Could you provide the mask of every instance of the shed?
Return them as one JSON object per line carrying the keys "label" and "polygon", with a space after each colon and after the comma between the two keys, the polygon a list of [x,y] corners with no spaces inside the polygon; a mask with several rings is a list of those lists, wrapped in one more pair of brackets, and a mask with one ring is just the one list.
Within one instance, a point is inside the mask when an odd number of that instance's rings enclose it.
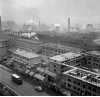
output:
{"label": "shed", "polygon": [[29,77],[30,75],[31,77],[36,73],[32,71],[29,73]]}

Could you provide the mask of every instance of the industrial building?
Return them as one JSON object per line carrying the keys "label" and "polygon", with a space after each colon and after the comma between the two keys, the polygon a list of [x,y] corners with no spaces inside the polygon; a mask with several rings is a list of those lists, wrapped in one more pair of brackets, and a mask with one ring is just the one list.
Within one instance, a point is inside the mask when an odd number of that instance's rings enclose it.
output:
{"label": "industrial building", "polygon": [[100,75],[97,73],[96,73],[86,70],[78,68],[75,68],[69,71],[64,72],[63,74],[63,78],[65,82],[65,86],[66,88],[71,90],[77,93],[79,94],[77,95],[82,95],[86,96],[84,95],[91,96],[89,95],[94,96],[99,96],[100,94]]}
{"label": "industrial building", "polygon": [[19,49],[17,50],[12,53],[12,57],[14,64],[15,68],[19,69],[23,71],[27,69],[26,68],[38,66],[39,63],[40,65],[41,61],[41,56],[32,52],[30,52],[25,50],[21,50]]}
{"label": "industrial building", "polygon": [[57,55],[63,54],[69,52],[81,52],[81,49],[73,47],[60,45],[60,44],[46,43],[45,44],[41,46],[41,54],[51,57]]}
{"label": "industrial building", "polygon": [[22,38],[16,38],[15,42],[16,46],[16,48],[19,48],[32,51],[34,52],[38,52],[39,51],[42,44],[41,42],[36,41],[28,39]]}
{"label": "industrial building", "polygon": [[83,64],[83,61],[82,60],[84,59],[84,55],[80,53],[77,53],[69,52],[67,53],[55,56],[49,58],[50,60],[49,67],[50,65],[49,69],[50,67],[50,71],[54,72],[59,74],[69,69],[66,67],[69,65],[71,69],[72,67],[70,66],[74,66],[77,67]]}
{"label": "industrial building", "polygon": [[91,52],[87,52],[86,59],[87,57],[87,67],[92,68],[100,69],[100,52],[98,51],[89,51]]}

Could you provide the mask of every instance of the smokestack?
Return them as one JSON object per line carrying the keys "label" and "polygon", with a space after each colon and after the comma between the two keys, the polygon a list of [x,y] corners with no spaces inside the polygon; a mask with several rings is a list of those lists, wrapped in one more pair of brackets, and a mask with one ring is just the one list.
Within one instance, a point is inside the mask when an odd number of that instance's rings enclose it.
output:
{"label": "smokestack", "polygon": [[1,25],[1,15],[0,18],[0,34],[2,32]]}
{"label": "smokestack", "polygon": [[68,32],[70,32],[70,18],[68,18]]}

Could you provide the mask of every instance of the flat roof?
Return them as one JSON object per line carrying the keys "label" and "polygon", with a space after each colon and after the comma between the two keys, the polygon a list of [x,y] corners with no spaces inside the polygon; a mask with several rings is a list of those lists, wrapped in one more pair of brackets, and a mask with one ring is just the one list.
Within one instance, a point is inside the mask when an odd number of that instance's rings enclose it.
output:
{"label": "flat roof", "polygon": [[37,69],[38,71],[46,73],[48,75],[53,76],[51,77],[56,77],[58,75],[54,73],[49,71],[50,70],[43,69],[45,68],[38,67]]}
{"label": "flat roof", "polygon": [[37,54],[32,52],[29,52],[25,50],[17,50],[13,52],[14,54],[25,57],[31,59],[29,58],[34,58],[39,57],[41,56]]}
{"label": "flat roof", "polygon": [[[89,79],[95,78],[93,79],[97,78],[95,79],[100,80],[100,78],[97,77],[100,77],[100,75],[97,73],[92,72],[87,70],[81,69],[77,67],[74,69],[66,72],[66,70],[63,74],[71,76],[77,79],[81,80],[85,82],[88,82],[89,83],[100,87],[100,82],[96,81],[98,82],[93,81],[92,79],[92,81]],[[87,75],[88,77],[89,75],[93,77],[92,78],[86,79]],[[81,76],[77,75],[77,72],[80,72],[81,74]]]}
{"label": "flat roof", "polygon": [[98,51],[90,51],[86,53],[90,54],[100,56],[100,52]]}
{"label": "flat roof", "polygon": [[75,58],[81,56],[81,53],[77,53],[70,52],[63,54],[51,57],[49,58],[56,61],[63,62],[63,61]]}
{"label": "flat roof", "polygon": [[45,77],[39,74],[34,74],[33,76],[38,79],[43,80],[45,79]]}

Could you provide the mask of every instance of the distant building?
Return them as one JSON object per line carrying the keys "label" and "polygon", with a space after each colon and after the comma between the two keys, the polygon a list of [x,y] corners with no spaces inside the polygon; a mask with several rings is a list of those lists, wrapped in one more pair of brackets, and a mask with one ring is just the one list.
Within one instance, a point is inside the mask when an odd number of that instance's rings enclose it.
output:
{"label": "distant building", "polygon": [[6,41],[8,40],[4,39],[0,39],[0,60],[1,62],[6,55],[7,57],[6,46]]}
{"label": "distant building", "polygon": [[70,32],[70,18],[68,18],[68,32]]}
{"label": "distant building", "polygon": [[1,15],[0,17],[0,34],[2,30],[1,23]]}
{"label": "distant building", "polygon": [[73,47],[60,45],[60,44],[46,43],[40,47],[43,47],[41,49],[41,53],[44,55],[51,57],[57,55],[63,54],[71,51],[74,52],[81,52],[81,49]]}
{"label": "distant building", "polygon": [[33,26],[29,24],[24,24],[23,26],[23,30],[24,32],[28,32],[33,31]]}
{"label": "distant building", "polygon": [[38,41],[35,41],[30,39],[20,38],[15,38],[17,39],[13,41],[15,41],[16,48],[18,48],[28,50],[35,52],[38,52],[40,50],[42,43]]}
{"label": "distant building", "polygon": [[2,24],[2,30],[4,30],[15,31],[17,26],[15,22],[13,21],[3,21]]}
{"label": "distant building", "polygon": [[89,31],[93,31],[93,25],[91,24],[87,24],[86,26],[86,30]]}

